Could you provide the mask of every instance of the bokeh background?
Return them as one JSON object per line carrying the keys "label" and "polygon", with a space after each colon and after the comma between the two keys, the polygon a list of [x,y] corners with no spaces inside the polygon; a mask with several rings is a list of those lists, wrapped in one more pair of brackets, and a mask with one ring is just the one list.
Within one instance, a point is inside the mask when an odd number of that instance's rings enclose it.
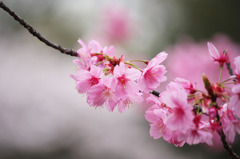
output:
{"label": "bokeh background", "polygon": [[[96,109],[89,107],[85,101],[85,96],[77,93],[74,81],[69,75],[75,73],[75,67],[71,60],[75,58],[61,54],[55,50],[46,46],[33,37],[7,14],[0,9],[0,159],[7,159],[103,159],[157,159],[161,158],[172,159],[191,159],[229,158],[216,137],[214,146],[210,147],[205,144],[177,148],[161,139],[155,140],[149,136],[149,127],[144,118],[144,110],[149,106],[145,105],[135,105],[122,114],[116,112],[110,113],[103,109]],[[218,68],[209,61],[206,42],[211,41],[221,50],[228,49],[231,59],[240,54],[240,23],[239,19],[240,11],[240,0],[147,0],[59,0],[52,1],[46,0],[2,0],[9,6],[36,28],[46,38],[65,47],[77,49],[81,46],[76,42],[80,38],[86,42],[93,39],[98,40],[103,45],[114,45],[119,54],[125,53],[128,58],[137,58],[150,59],[165,49],[169,54],[169,58],[165,63],[169,69],[167,74],[169,81],[177,76],[188,78],[201,88],[201,74],[205,73],[212,79],[216,79],[218,75]],[[240,153],[240,142],[238,134],[233,145],[236,152]]]}

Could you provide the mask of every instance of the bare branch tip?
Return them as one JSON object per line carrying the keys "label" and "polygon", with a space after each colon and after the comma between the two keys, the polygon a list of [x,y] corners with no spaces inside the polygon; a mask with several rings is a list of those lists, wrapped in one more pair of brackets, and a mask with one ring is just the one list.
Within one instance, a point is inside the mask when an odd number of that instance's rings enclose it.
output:
{"label": "bare branch tip", "polygon": [[11,16],[13,17],[15,21],[20,22],[18,23],[24,27],[24,28],[28,30],[30,34],[31,34],[41,41],[42,42],[46,44],[46,45],[55,49],[61,52],[62,53],[72,56],[77,56],[77,52],[63,47],[60,45],[54,44],[54,43],[50,41],[45,38],[29,24],[22,18],[18,15],[12,10],[7,6],[4,4],[2,0],[0,0],[0,8],[1,8],[5,11]]}

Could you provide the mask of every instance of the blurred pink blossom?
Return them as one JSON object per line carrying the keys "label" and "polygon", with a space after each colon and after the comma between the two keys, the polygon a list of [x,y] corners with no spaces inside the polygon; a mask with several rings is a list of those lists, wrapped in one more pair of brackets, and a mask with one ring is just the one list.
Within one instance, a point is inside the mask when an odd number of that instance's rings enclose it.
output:
{"label": "blurred pink blossom", "polygon": [[130,18],[130,13],[127,9],[126,7],[114,5],[113,4],[106,7],[106,8],[103,12],[103,16],[102,25],[101,23],[102,28],[101,30],[102,34],[101,36],[107,41],[112,42],[110,43],[122,42],[126,41],[127,39],[128,41],[131,36],[133,31],[133,24],[131,16]]}
{"label": "blurred pink blossom", "polygon": [[220,66],[222,66],[226,63],[229,62],[228,57],[227,50],[223,51],[224,52],[219,53],[218,49],[210,42],[208,42],[207,45],[208,45],[208,49],[210,54],[211,59],[215,62],[216,62],[220,64]]}
{"label": "blurred pink blossom", "polygon": [[[168,49],[169,54],[168,59],[166,63],[168,70],[168,75],[170,80],[176,77],[181,77],[187,79],[194,84],[197,84],[197,88],[200,89],[204,88],[202,80],[202,76],[203,72],[211,81],[217,81],[219,76],[219,64],[213,64],[209,56],[208,48],[205,41],[198,42],[194,42],[194,40],[186,39],[179,42],[175,45]],[[207,40],[214,43],[219,52],[223,52],[226,48],[227,49],[232,68],[234,69],[233,58],[240,54],[240,45],[233,42],[226,36],[222,35],[219,35]],[[224,65],[222,80],[226,79],[229,75],[227,70]]]}

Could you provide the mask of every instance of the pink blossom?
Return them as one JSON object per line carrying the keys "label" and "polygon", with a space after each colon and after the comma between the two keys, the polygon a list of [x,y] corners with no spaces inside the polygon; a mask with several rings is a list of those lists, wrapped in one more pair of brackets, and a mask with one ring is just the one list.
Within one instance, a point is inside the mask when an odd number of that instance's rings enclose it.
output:
{"label": "pink blossom", "polygon": [[115,85],[113,85],[113,88],[115,92],[116,96],[117,96],[122,99],[128,98],[126,97],[131,95],[135,96],[139,91],[139,87],[135,81],[135,80],[139,78],[140,74],[140,71],[133,68],[127,68],[124,63],[120,63],[120,65],[117,65],[114,70],[113,75],[114,73],[114,81]]}
{"label": "pink blossom", "polygon": [[87,70],[89,71],[92,64],[91,57],[91,51],[97,51],[94,53],[98,52],[99,54],[102,48],[98,42],[93,40],[88,43],[90,44],[86,45],[80,38],[78,41],[81,45],[83,47],[77,50],[79,59],[76,59],[72,62],[75,63],[78,67],[79,65],[79,69],[83,70]]}
{"label": "pink blossom", "polygon": [[158,109],[160,108],[156,105],[154,105],[148,109],[145,113],[145,116],[146,120],[150,122],[150,136],[154,138],[155,139],[157,139],[163,136],[165,128],[165,124],[164,124],[163,120],[166,116],[166,111],[162,110],[164,109]]}
{"label": "pink blossom", "polygon": [[102,51],[102,47],[97,41],[93,40],[92,40],[87,44],[89,45],[84,44],[86,43],[84,42],[80,39],[78,41],[82,46],[83,47],[77,50],[79,51],[77,51],[80,56],[82,55],[86,55],[90,57],[91,57],[91,53],[100,53]]}
{"label": "pink blossom", "polygon": [[155,104],[160,106],[161,105],[161,101],[159,100],[162,99],[154,95],[150,94],[149,97],[146,98],[147,105],[148,104],[154,104],[155,106]]}
{"label": "pink blossom", "polygon": [[232,92],[235,93],[231,96],[229,104],[229,109],[233,111],[233,113],[239,117],[240,117],[240,84],[235,85],[232,89]]}
{"label": "pink blossom", "polygon": [[239,75],[240,75],[240,56],[238,56],[234,59],[234,63],[236,68],[235,69],[235,73]]}
{"label": "pink blossom", "polygon": [[186,142],[185,139],[185,135],[181,134],[183,133],[177,130],[175,131],[169,131],[167,132],[168,136],[168,138],[165,137],[164,139],[169,143],[174,144],[174,146],[178,147],[176,146],[182,147],[185,143]]}
{"label": "pink blossom", "polygon": [[179,77],[175,79],[175,82],[180,85],[185,89],[187,93],[195,93],[195,88],[191,82],[183,78],[179,78]]}
{"label": "pink blossom", "polygon": [[79,44],[83,47],[77,50],[79,51],[77,51],[80,56],[84,54],[89,56],[90,58],[90,50],[86,44],[85,42],[80,39],[78,40]]}
{"label": "pink blossom", "polygon": [[[195,87],[196,83],[198,89],[205,89],[202,81],[202,76],[203,72],[211,81],[217,81],[219,77],[219,65],[214,64],[209,57],[208,48],[206,45],[207,42],[205,41],[196,42],[190,39],[182,39],[173,46],[166,51],[169,53],[167,61],[165,60],[168,73],[168,79],[173,81],[176,77],[180,77],[189,80]],[[216,47],[217,47],[219,51],[224,51],[224,49],[228,49],[230,62],[232,62],[234,58],[239,55],[240,45],[230,40],[229,37],[222,35],[218,35],[213,38],[207,40],[213,42]],[[230,77],[225,67],[223,71],[222,78],[224,80]]]}
{"label": "pink blossom", "polygon": [[210,42],[207,43],[209,52],[212,59],[215,61],[220,58],[220,56],[219,52],[215,46]]}
{"label": "pink blossom", "polygon": [[224,122],[223,127],[225,129],[223,129],[226,135],[228,141],[232,143],[233,143],[235,138],[236,132],[239,134],[240,134],[240,120],[234,119],[236,120],[232,120],[226,121]]}
{"label": "pink blossom", "polygon": [[90,71],[82,70],[77,71],[76,75],[72,75],[72,78],[76,80],[76,86],[77,84],[76,89],[77,89],[79,93],[84,93],[90,89],[88,88],[90,88],[95,85],[99,83],[101,75],[102,75],[102,69],[98,67],[97,67],[94,65],[92,65]]}
{"label": "pink blossom", "polygon": [[[104,60],[104,55],[101,55],[104,54],[105,54],[111,57],[114,55],[114,48],[113,46],[107,47],[102,48],[102,47],[97,41],[93,40],[90,41],[87,46],[80,38],[78,41],[82,46],[82,48],[78,49],[78,56],[80,60],[76,59],[75,58],[74,62],[80,69],[89,70],[92,64],[93,65],[94,65]],[[99,53],[101,53],[100,54],[96,54]]]}
{"label": "pink blossom", "polygon": [[118,101],[117,97],[115,97],[113,92],[111,88],[111,86],[112,78],[104,78],[102,81],[90,88],[88,92],[87,93],[87,101],[89,105],[99,107],[97,106],[102,106],[104,104],[109,111],[113,111],[116,106],[118,102]]}
{"label": "pink blossom", "polygon": [[123,42],[129,39],[133,32],[132,27],[133,25],[132,20],[134,20],[130,17],[129,10],[120,6],[113,5],[109,5],[104,12],[102,26],[103,27],[101,31],[103,33],[102,37],[105,37],[107,41],[111,42]]}
{"label": "pink blossom", "polygon": [[159,86],[161,82],[166,81],[166,76],[163,75],[167,72],[165,66],[159,64],[162,63],[167,57],[167,53],[163,52],[161,52],[149,62],[146,68],[144,69],[142,74],[138,82],[140,86],[143,91],[151,91],[158,87]]}
{"label": "pink blossom", "polygon": [[207,45],[208,45],[208,49],[210,54],[210,56],[214,62],[217,62],[221,65],[219,66],[223,66],[224,63],[229,62],[228,56],[226,52],[224,52],[220,54],[216,47],[210,42],[208,42]]}
{"label": "pink blossom", "polygon": [[235,69],[235,74],[238,81],[239,83],[240,81],[240,56],[239,56],[234,59]]}
{"label": "pink blossom", "polygon": [[132,94],[123,99],[120,99],[118,102],[118,111],[121,113],[125,112],[126,110],[130,105],[130,104],[137,103],[141,103],[143,101],[142,94],[140,93],[134,93],[136,94]]}
{"label": "pink blossom", "polygon": [[164,122],[170,130],[174,131],[176,130],[180,130],[181,132],[185,132],[190,126],[193,122],[193,116],[192,107],[187,101],[187,94],[183,88],[179,85],[173,82],[171,82],[167,87],[166,91],[161,94],[162,102],[166,104],[167,106],[168,107],[172,109],[172,111],[170,115],[166,118],[165,117]]}
{"label": "pink blossom", "polygon": [[240,134],[240,119],[236,119],[234,116],[232,111],[228,109],[226,109],[223,113],[221,117],[222,124],[223,130],[226,135],[228,141],[232,143],[234,142],[236,132]]}
{"label": "pink blossom", "polygon": [[210,107],[208,110],[208,112],[210,120],[214,120],[217,115],[217,109],[214,107]]}
{"label": "pink blossom", "polygon": [[199,128],[191,127],[186,133],[186,142],[190,145],[202,143],[208,143],[206,144],[211,145],[213,144],[212,141],[213,136],[212,132],[205,128],[210,125],[208,124],[210,123],[206,123],[202,122],[200,127]]}

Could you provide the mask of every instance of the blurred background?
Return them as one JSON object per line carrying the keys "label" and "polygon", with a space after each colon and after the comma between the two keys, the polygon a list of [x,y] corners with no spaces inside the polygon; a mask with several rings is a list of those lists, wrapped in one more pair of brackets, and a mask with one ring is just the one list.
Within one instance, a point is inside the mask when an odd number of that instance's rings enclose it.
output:
{"label": "blurred background", "polygon": [[[177,148],[161,139],[155,140],[149,136],[149,127],[144,118],[144,110],[149,106],[143,105],[135,105],[122,114],[116,112],[110,113],[103,109],[93,109],[87,105],[85,96],[77,93],[74,81],[69,75],[75,73],[75,66],[72,62],[74,57],[63,55],[53,49],[46,46],[33,37],[6,13],[0,10],[0,159],[7,159],[91,159],[134,159],[157,159],[161,158],[172,159],[191,159],[230,158],[224,150],[216,137],[214,146],[210,147],[205,144]],[[213,80],[218,77],[218,67],[210,62],[207,49],[206,42],[211,41],[221,51],[227,48],[231,59],[240,54],[240,23],[239,19],[240,11],[240,0],[220,0],[216,1],[204,0],[123,0],[57,0],[53,1],[45,0],[2,0],[12,9],[31,24],[47,39],[63,46],[77,50],[81,46],[76,42],[80,38],[87,42],[93,39],[100,41],[102,45],[114,45],[119,54],[125,54],[130,58],[150,59],[163,50],[168,52],[169,56],[165,63],[168,69],[167,75],[169,80],[173,79],[177,76],[186,78],[195,83],[201,88],[201,76],[203,72]],[[233,145],[236,152],[240,153],[240,142],[238,134]]]}

